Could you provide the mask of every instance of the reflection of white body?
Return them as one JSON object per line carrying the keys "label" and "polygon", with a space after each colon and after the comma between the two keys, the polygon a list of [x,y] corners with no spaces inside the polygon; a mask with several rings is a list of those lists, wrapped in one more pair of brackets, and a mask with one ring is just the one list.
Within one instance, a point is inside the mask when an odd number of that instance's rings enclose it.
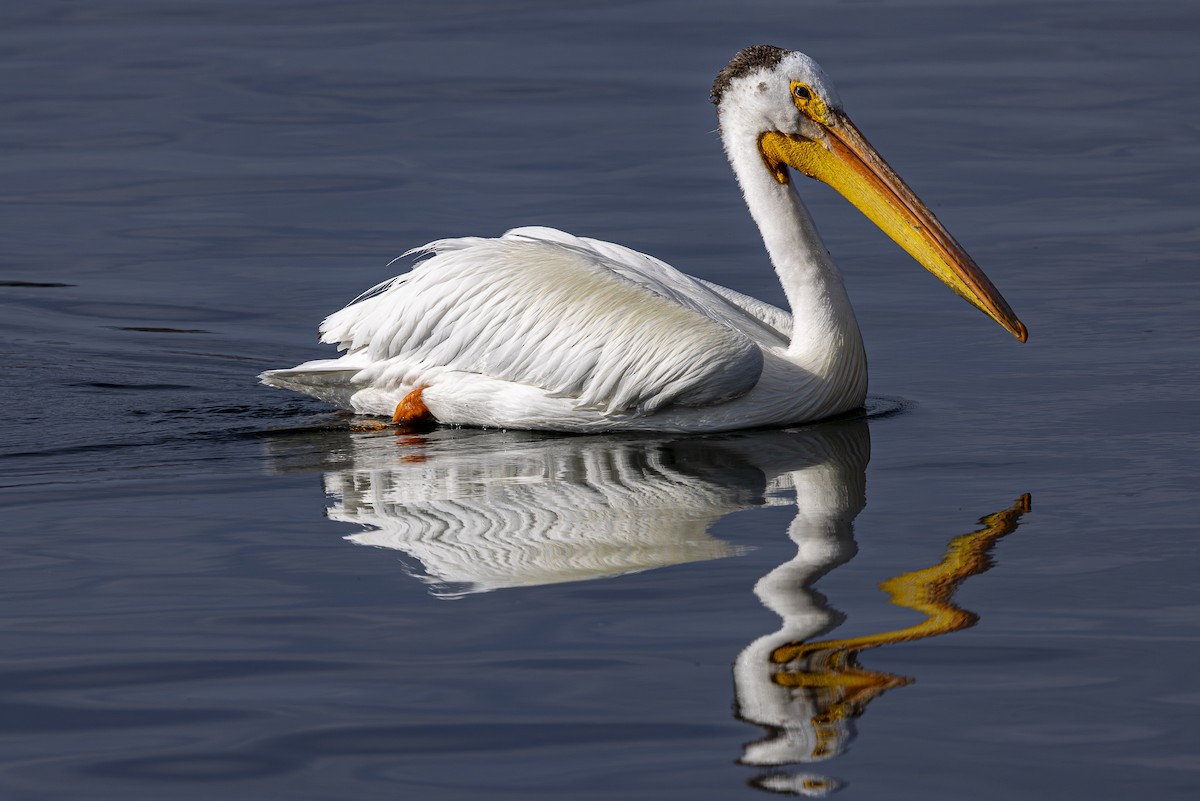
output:
{"label": "reflection of white body", "polygon": [[419,560],[429,578],[462,593],[582,580],[731,555],[736,548],[706,533],[713,522],[727,513],[753,505],[755,496],[739,486],[724,486],[679,464],[679,452],[665,442],[522,438],[518,435],[482,434],[457,443],[466,432],[444,432],[455,435],[413,450],[406,462],[391,436],[355,439],[353,468],[325,474],[325,491],[336,500],[328,512],[330,519],[361,524],[373,529],[347,537],[355,543],[397,549]]}
{"label": "reflection of white body", "polygon": [[846,430],[865,432],[865,423],[819,427],[798,432],[774,432],[679,440],[604,437],[563,439],[511,432],[438,430],[399,448],[394,436],[355,436],[350,442],[351,465],[325,474],[325,491],[334,499],[328,517],[372,529],[348,537],[356,543],[400,550],[420,561],[429,580],[465,592],[581,580],[730,555],[738,549],[707,533],[714,521],[735,510],[787,502],[770,491],[791,487],[794,466],[829,461],[828,442],[844,442]]}
{"label": "reflection of white body", "polygon": [[322,323],[322,340],[347,351],[344,356],[263,373],[264,384],[299,391],[361,413],[391,416],[411,393],[420,393],[421,411],[447,423],[515,429],[706,432],[798,423],[827,417],[862,406],[868,386],[860,331],[839,273],[791,183],[789,168],[832,185],[940,279],[1023,341],[1026,330],[974,262],[850,122],[825,72],[805,54],[762,46],[742,50],[719,75],[713,89],[724,147],[788,300],[790,312],[683,274],[661,261],[631,249],[546,228],[519,228],[495,240],[475,237],[439,240],[417,250],[432,256],[408,273],[385,282]]}

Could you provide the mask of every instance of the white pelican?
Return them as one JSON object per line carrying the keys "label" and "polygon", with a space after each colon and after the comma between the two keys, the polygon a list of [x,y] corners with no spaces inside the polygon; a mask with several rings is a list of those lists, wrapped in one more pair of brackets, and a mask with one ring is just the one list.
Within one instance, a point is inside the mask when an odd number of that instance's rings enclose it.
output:
{"label": "white pelican", "polygon": [[569,431],[637,430],[702,432],[810,422],[860,407],[865,400],[867,373],[862,338],[841,278],[791,182],[790,168],[831,185],[950,288],[1024,342],[1027,330],[978,266],[852,124],[824,71],[805,54],[762,45],[741,50],[717,76],[712,91],[724,147],[790,305],[790,313],[726,288],[687,276],[658,259],[618,245],[539,227],[516,228],[497,238],[442,239],[410,252],[429,255],[409,272],[379,284],[322,323],[321,340],[347,351],[340,357],[262,373],[264,384],[295,390],[362,414],[392,416],[399,424],[430,420],[470,426]]}

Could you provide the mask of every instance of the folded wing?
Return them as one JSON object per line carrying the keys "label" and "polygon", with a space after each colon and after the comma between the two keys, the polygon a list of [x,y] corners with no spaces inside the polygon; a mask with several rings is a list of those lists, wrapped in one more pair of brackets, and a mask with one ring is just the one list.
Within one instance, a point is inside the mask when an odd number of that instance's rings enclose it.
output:
{"label": "folded wing", "polygon": [[377,386],[414,384],[438,368],[475,373],[541,388],[552,394],[575,399],[577,408],[596,409],[608,414],[648,413],[668,404],[699,406],[722,403],[748,392],[758,380],[763,361],[760,343],[779,341],[779,333],[708,287],[657,260],[628,249],[539,228],[517,229],[498,239],[466,238],[437,241],[416,252],[434,254],[407,273],[384,283],[323,322],[322,340],[348,350],[353,363],[365,365],[353,381]]}

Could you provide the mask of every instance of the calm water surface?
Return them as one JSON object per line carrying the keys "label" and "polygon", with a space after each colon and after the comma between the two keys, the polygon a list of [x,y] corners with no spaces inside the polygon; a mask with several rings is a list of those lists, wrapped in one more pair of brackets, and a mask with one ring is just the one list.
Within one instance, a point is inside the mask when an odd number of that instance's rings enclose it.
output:
{"label": "calm water surface", "polygon": [[[8,404],[0,439],[0,789],[5,798],[553,798],[722,799],[775,793],[927,799],[1194,798],[1200,788],[1198,519],[1197,196],[1200,7],[1180,2],[638,2],[113,2],[10,4],[0,15],[1,382]],[[734,50],[763,41],[809,51],[832,73],[856,122],[989,272],[1032,331],[1024,347],[955,298],[829,190],[801,186],[851,288],[873,367],[868,415],[804,429],[707,437],[573,437],[444,429],[415,437],[362,431],[317,403],[256,386],[257,372],[315,357],[318,320],[391,272],[389,259],[429,239],[539,223],[625,243],[765,300],[783,301],[719,148],[707,86]]]}

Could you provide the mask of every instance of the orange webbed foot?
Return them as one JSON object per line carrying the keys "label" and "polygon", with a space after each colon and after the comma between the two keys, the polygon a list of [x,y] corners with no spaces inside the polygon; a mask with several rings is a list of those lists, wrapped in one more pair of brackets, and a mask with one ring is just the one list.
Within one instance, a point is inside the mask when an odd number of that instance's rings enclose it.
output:
{"label": "orange webbed foot", "polygon": [[404,432],[432,428],[437,424],[436,419],[423,401],[422,394],[426,387],[421,386],[408,393],[397,405],[392,420],[399,432]]}

